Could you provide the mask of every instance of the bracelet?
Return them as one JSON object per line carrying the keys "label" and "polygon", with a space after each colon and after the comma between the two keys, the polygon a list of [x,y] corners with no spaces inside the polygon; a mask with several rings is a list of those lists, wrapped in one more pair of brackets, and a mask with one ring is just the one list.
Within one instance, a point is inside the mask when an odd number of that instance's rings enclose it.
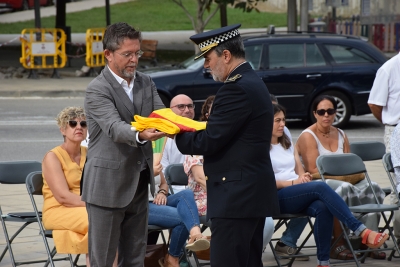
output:
{"label": "bracelet", "polygon": [[165,195],[166,197],[168,193],[167,192],[165,189],[160,189],[157,193],[157,194],[161,193]]}

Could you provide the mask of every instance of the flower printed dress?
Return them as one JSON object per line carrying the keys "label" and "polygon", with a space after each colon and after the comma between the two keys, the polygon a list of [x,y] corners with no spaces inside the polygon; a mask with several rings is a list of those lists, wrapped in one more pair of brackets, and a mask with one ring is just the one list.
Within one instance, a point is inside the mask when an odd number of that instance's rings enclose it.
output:
{"label": "flower printed dress", "polygon": [[192,190],[194,194],[194,198],[198,209],[199,215],[200,216],[206,215],[207,209],[207,194],[202,188],[199,183],[196,182],[193,176],[191,169],[192,167],[197,165],[199,166],[203,166],[203,156],[199,156],[195,155],[194,156],[186,155],[185,160],[183,164],[185,173],[188,175],[188,189]]}

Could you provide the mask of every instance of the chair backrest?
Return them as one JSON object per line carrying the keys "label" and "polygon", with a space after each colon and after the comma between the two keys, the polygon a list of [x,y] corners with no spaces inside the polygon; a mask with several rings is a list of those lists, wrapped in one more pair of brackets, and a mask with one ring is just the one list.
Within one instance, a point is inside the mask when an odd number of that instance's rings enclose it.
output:
{"label": "chair backrest", "polygon": [[26,184],[27,190],[30,195],[42,195],[43,180],[41,171],[38,171],[29,173],[26,179]]}
{"label": "chair backrest", "polygon": [[391,158],[391,154],[390,152],[385,154],[384,155],[382,158],[382,162],[385,170],[391,183],[393,189],[397,197],[398,195],[399,199],[400,201],[399,191],[398,193],[396,183],[396,179],[394,176],[394,167]]}
{"label": "chair backrest", "polygon": [[390,152],[385,154],[384,154],[382,158],[382,160],[384,167],[387,172],[392,173],[394,172],[394,169],[391,158],[391,154]]}
{"label": "chair backrest", "polygon": [[7,162],[0,162],[0,183],[7,184],[24,184],[28,174],[35,171],[41,171],[41,163],[37,161],[11,161]]}
{"label": "chair backrest", "polygon": [[348,175],[359,173],[366,172],[365,165],[363,161],[358,155],[351,153],[344,153],[346,154],[323,155],[319,156],[316,161],[317,168],[321,175],[321,177],[327,175],[337,176]]}
{"label": "chair backrest", "polygon": [[375,191],[363,161],[358,155],[351,153],[344,153],[346,154],[323,155],[319,156],[316,161],[317,167],[322,179],[325,180],[326,175],[336,176],[351,175],[351,174],[364,173],[367,180],[375,198],[376,204],[380,203],[378,199]]}
{"label": "chair backrest", "polygon": [[385,145],[381,142],[375,141],[362,141],[358,142],[354,142],[350,143],[350,152],[357,155],[364,161],[378,160],[382,158],[386,151]]}
{"label": "chair backrest", "polygon": [[181,185],[185,186],[188,185],[188,177],[184,171],[184,169],[183,164],[171,164],[166,167],[164,174],[166,180],[169,186],[170,190],[172,194],[174,193],[172,187],[172,185]]}

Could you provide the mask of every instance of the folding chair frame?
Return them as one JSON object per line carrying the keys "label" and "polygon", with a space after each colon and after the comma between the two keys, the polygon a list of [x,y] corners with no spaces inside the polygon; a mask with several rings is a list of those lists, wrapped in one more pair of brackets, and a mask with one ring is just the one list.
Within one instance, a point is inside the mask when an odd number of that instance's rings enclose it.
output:
{"label": "folding chair frame", "polygon": [[[271,250],[273,254],[278,267],[285,266],[291,267],[297,257],[310,256],[315,256],[316,254],[317,253],[297,255],[303,248],[310,248],[315,246],[305,246],[306,243],[309,239],[313,233],[313,224],[309,216],[305,214],[281,214],[277,216],[273,216],[273,220],[277,220],[278,221],[275,225],[274,229],[274,233],[283,226],[285,225],[287,228],[287,221],[291,219],[298,218],[302,218],[306,217],[308,220],[309,225],[311,228],[310,232],[309,232],[304,240],[301,244],[297,249],[293,256],[281,256],[276,254],[272,241],[277,241],[280,239],[278,238],[272,238],[269,243]],[[282,259],[289,259],[289,262],[285,264],[281,264],[280,261]]]}
{"label": "folding chair frame", "polygon": [[[13,267],[20,265],[39,263],[45,261],[25,261],[17,262],[15,259],[12,247],[12,243],[17,236],[29,225],[37,221],[36,216],[34,212],[12,212],[7,214],[3,214],[2,210],[0,205],[0,218],[6,242],[6,246],[0,256],[0,263],[8,250],[11,259],[11,263]],[[37,161],[10,161],[8,162],[0,162],[0,183],[5,184],[24,184],[26,177],[30,172],[35,171],[41,171],[41,163]],[[6,222],[12,222],[21,223],[23,224],[10,238],[7,228]]]}
{"label": "folding chair frame", "polygon": [[[377,141],[359,141],[357,142],[351,142],[350,145],[350,152],[359,156],[364,162],[366,161],[381,160],[384,155],[386,151],[385,145],[381,142]],[[386,188],[382,188],[382,189],[387,197],[392,191],[392,187],[384,187]]]}
{"label": "folding chair frame", "polygon": [[43,180],[41,171],[36,172],[29,173],[26,179],[26,186],[37,220],[36,220],[39,226],[40,234],[42,237],[43,241],[47,254],[48,258],[46,262],[45,267],[49,265],[49,264],[53,267],[55,267],[54,261],[69,261],[72,267],[78,267],[77,263],[80,255],[78,254],[74,261],[71,254],[66,257],[62,257],[54,259],[55,254],[57,254],[55,246],[51,251],[46,238],[52,238],[52,230],[45,230],[43,226],[39,211],[37,207],[36,202],[34,195],[42,195]]}
{"label": "folding chair frame", "polygon": [[[398,191],[397,190],[394,174],[394,169],[391,158],[391,152],[384,154],[382,158],[382,162],[385,170],[388,176],[390,183],[391,183],[394,194],[396,195],[399,201],[398,204],[400,207],[400,196]],[[388,258],[389,262],[392,258],[400,258],[400,253],[399,256],[394,255],[396,251],[393,249]],[[397,241],[396,240],[398,246],[400,246],[400,238],[398,238]]]}
{"label": "folding chair frame", "polygon": [[[338,239],[344,236],[350,250],[354,257],[354,261],[358,267],[360,267],[359,262],[364,262],[366,257],[363,257],[359,260],[356,255],[357,252],[364,253],[371,251],[380,251],[396,249],[400,253],[399,247],[395,241],[396,240],[390,226],[390,222],[394,214],[394,211],[400,208],[396,205],[378,204],[379,202],[364,164],[362,160],[358,155],[350,153],[346,153],[344,154],[322,155],[317,158],[317,167],[323,181],[325,181],[325,175],[339,176],[340,175],[348,175],[358,173],[364,173],[367,180],[372,190],[375,200],[377,204],[368,204],[356,206],[349,206],[350,212],[359,214],[355,219],[359,219],[369,213],[374,213],[379,212],[384,220],[385,222],[385,226],[379,230],[382,232],[388,229],[389,234],[393,241],[394,246],[390,248],[371,249],[363,250],[354,250],[347,234],[347,228],[340,222],[341,227],[343,230],[342,234]],[[391,212],[388,220],[386,217],[385,212]],[[337,243],[337,239],[333,245],[333,246]],[[337,168],[337,166],[341,166],[341,168]]]}

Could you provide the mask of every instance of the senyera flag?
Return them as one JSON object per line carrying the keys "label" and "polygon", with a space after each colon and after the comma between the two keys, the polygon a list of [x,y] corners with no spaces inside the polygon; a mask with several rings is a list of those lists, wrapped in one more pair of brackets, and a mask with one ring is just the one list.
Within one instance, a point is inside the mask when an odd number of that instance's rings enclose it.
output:
{"label": "senyera flag", "polygon": [[135,121],[131,123],[133,130],[140,131],[151,128],[155,128],[159,131],[172,135],[184,132],[192,132],[200,130],[204,130],[206,127],[206,122],[200,122],[184,117],[180,116],[176,114],[169,108],[164,108],[152,112],[148,118],[137,115],[133,116]]}

